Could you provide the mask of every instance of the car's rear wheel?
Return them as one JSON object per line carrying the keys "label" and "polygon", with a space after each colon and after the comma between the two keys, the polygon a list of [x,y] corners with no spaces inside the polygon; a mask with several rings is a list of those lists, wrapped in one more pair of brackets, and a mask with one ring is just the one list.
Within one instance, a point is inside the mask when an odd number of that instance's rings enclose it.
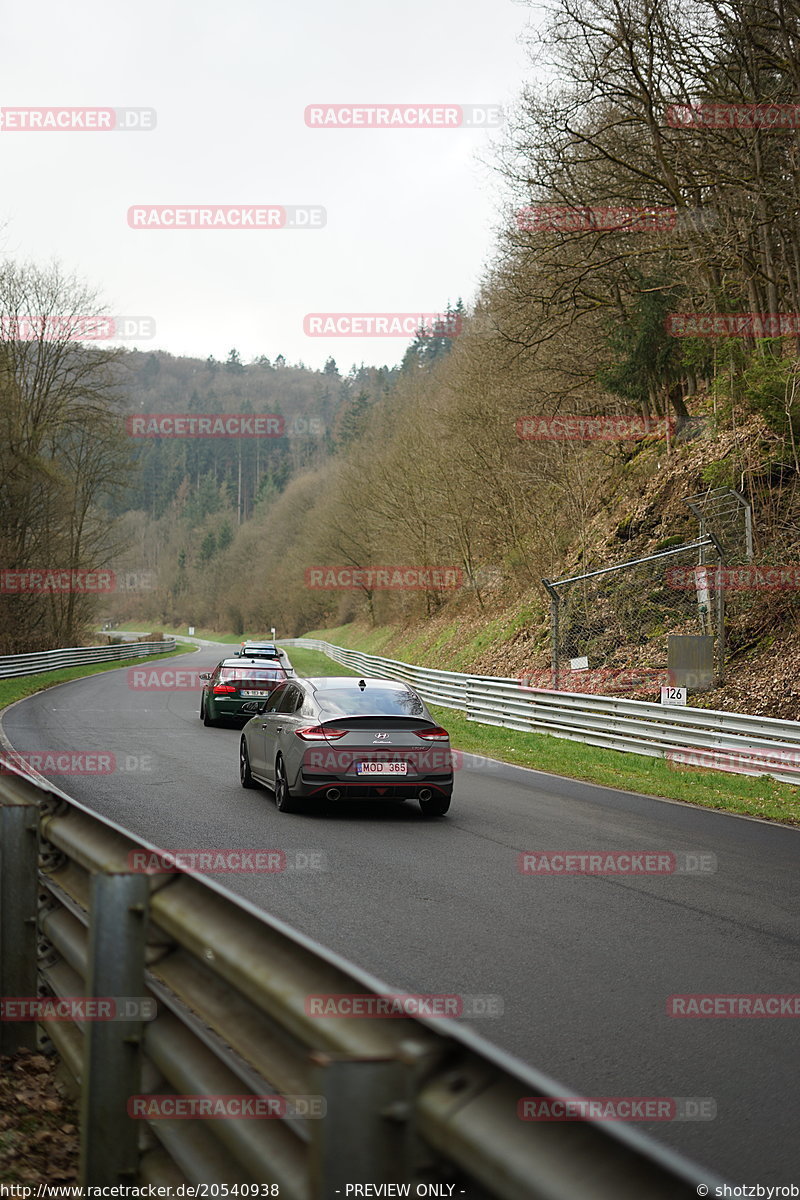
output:
{"label": "car's rear wheel", "polygon": [[435,796],[426,800],[419,799],[420,808],[424,817],[429,818],[444,816],[448,811],[450,806],[451,800],[449,796]]}
{"label": "car's rear wheel", "polygon": [[201,713],[204,726],[208,727],[217,725],[217,721],[212,719],[208,715],[208,713],[205,699],[203,699]]}
{"label": "car's rear wheel", "polygon": [[246,740],[243,736],[240,741],[240,754],[239,758],[240,772],[240,780],[242,788],[252,789],[258,786],[250,771],[249,755]]}
{"label": "car's rear wheel", "polygon": [[275,766],[275,776],[274,791],[277,809],[281,812],[294,813],[300,811],[301,806],[297,798],[292,796],[289,787],[284,764],[282,758],[278,756]]}

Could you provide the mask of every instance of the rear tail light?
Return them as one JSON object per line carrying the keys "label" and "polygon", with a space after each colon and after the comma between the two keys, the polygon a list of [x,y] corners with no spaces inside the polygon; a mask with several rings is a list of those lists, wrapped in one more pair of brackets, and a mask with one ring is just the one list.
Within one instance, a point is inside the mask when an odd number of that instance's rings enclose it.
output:
{"label": "rear tail light", "polygon": [[237,691],[236,687],[225,685],[218,685],[220,684],[214,686],[213,690],[213,694],[217,695],[230,694],[234,693]]}
{"label": "rear tail light", "polygon": [[427,741],[440,742],[449,740],[449,733],[443,728],[438,726],[434,726],[426,729],[419,729],[414,731],[417,737]]}
{"label": "rear tail light", "polygon": [[315,741],[323,741],[336,740],[346,735],[350,731],[341,729],[327,729],[321,725],[302,728],[295,731],[297,736],[304,740]]}

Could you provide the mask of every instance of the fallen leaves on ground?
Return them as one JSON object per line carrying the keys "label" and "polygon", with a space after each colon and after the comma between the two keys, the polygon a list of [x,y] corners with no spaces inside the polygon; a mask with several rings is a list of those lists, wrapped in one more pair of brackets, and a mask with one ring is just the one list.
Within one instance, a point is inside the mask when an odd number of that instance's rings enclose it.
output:
{"label": "fallen leaves on ground", "polygon": [[0,1182],[8,1184],[77,1183],[79,1143],[77,1110],[56,1078],[57,1058],[21,1049],[11,1057],[0,1057]]}

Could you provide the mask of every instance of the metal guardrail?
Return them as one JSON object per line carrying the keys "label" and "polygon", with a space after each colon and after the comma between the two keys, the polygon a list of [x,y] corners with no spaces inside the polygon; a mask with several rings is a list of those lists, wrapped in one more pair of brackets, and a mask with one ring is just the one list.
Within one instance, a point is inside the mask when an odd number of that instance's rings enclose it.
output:
{"label": "metal guardrail", "polygon": [[166,638],[160,642],[137,642],[100,646],[67,648],[20,655],[0,656],[0,678],[20,677],[89,663],[122,660],[162,653],[168,653],[176,649],[176,638]]}
{"label": "metal guardrail", "polygon": [[[314,1018],[305,1003],[309,995],[392,995],[385,985],[204,877],[178,873],[145,874],[131,871],[130,852],[156,849],[53,788],[9,768],[0,777],[0,996],[151,997],[158,1008],[153,1020],[24,1023],[0,1022],[0,1051],[7,1053],[49,1037],[81,1094],[81,1182],[85,1185],[271,1184],[284,1200],[343,1200],[347,1183],[454,1185],[409,1193],[509,1200],[678,1200],[720,1180],[629,1127],[596,1120],[544,1123],[519,1120],[516,1107],[523,1097],[563,1097],[575,1094],[492,1046],[452,1019]],[[130,1096],[180,1095],[316,1097],[322,1117],[263,1120],[133,1119],[126,1113]]]}
{"label": "metal guardrail", "polygon": [[669,757],[679,762],[757,776],[766,775],[785,782],[800,784],[800,722],[688,707],[672,707],[644,701],[524,687],[518,679],[433,670],[332,645],[317,639],[283,639],[281,644],[320,651],[353,671],[403,680],[416,689],[425,701],[463,711],[471,721],[526,731],[535,731],[606,748],[656,757]]}

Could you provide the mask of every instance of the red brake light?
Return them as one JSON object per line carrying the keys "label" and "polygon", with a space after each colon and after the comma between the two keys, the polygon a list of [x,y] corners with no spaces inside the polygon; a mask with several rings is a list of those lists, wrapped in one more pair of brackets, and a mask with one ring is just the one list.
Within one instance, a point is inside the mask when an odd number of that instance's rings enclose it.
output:
{"label": "red brake light", "polygon": [[232,686],[222,684],[214,685],[213,694],[217,695],[234,693],[238,690]]}
{"label": "red brake light", "polygon": [[304,740],[319,741],[335,740],[346,735],[350,731],[342,729],[327,729],[321,725],[302,728],[295,731],[296,735]]}
{"label": "red brake light", "polygon": [[449,735],[448,731],[441,727],[437,726],[433,726],[425,729],[419,729],[414,731],[419,738],[429,741],[444,741],[449,740]]}

